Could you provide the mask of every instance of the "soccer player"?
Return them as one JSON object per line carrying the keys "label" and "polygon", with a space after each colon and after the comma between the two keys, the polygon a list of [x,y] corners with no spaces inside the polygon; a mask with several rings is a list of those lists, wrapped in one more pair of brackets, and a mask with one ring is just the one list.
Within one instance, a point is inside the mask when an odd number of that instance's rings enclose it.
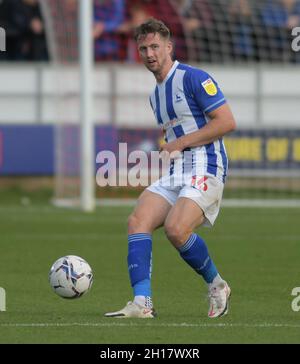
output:
{"label": "soccer player", "polygon": [[[236,123],[222,92],[213,78],[204,71],[172,60],[172,46],[169,29],[160,21],[152,18],[139,26],[135,32],[135,38],[141,59],[148,70],[152,72],[157,82],[156,88],[150,98],[150,103],[158,123],[164,130],[166,142],[162,147],[162,151],[170,153],[171,160],[169,172],[145,190],[138,199],[137,204],[128,221],[128,268],[134,299],[119,311],[106,313],[105,317],[125,317],[152,318],[156,316],[151,297],[152,234],[155,229],[164,226],[166,236],[179,253],[183,260],[202,276],[208,286],[209,298],[208,317],[213,318],[227,314],[230,291],[229,285],[223,280],[209,254],[207,246],[203,239],[193,231],[201,225],[212,226],[218,214],[228,165],[226,153],[222,138],[227,133],[235,129]],[[172,158],[177,151],[177,156]]]}

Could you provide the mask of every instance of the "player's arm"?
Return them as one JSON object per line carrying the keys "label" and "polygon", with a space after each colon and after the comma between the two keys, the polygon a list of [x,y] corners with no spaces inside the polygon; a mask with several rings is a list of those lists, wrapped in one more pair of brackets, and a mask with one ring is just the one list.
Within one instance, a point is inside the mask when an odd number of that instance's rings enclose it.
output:
{"label": "player's arm", "polygon": [[206,125],[197,131],[181,137],[174,141],[166,144],[162,146],[161,150],[171,153],[174,151],[181,151],[189,147],[196,147],[208,144],[215,141],[222,137],[229,132],[233,131],[236,127],[236,123],[234,117],[228,104],[227,103],[214,110],[207,114],[210,120]]}
{"label": "player's arm", "polygon": [[235,129],[236,125],[234,117],[229,106],[226,102],[225,98],[217,83],[212,79],[210,75],[203,71],[199,70],[193,72],[188,74],[185,86],[185,92],[192,95],[200,110],[203,110],[209,120],[205,125],[198,130],[192,133],[183,136],[174,141],[163,146],[162,150],[166,150],[170,153],[176,150],[181,151],[189,147],[196,147],[212,143],[222,137],[227,133]]}
{"label": "player's arm", "polygon": [[214,110],[208,113],[210,120],[206,125],[197,131],[181,137],[178,140],[181,145],[182,150],[188,147],[195,147],[205,145],[215,141],[222,137],[226,134],[232,131],[236,128],[236,123],[234,117],[228,104],[227,103]]}

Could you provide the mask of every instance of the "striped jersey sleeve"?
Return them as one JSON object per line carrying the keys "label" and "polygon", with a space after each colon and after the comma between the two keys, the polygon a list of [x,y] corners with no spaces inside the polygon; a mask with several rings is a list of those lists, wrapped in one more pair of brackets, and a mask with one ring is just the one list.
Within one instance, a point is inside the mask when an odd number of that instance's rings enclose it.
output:
{"label": "striped jersey sleeve", "polygon": [[219,87],[217,83],[208,73],[204,71],[199,69],[192,68],[186,73],[185,86],[186,90],[192,95],[200,109],[206,114],[216,109],[227,102],[223,93]]}

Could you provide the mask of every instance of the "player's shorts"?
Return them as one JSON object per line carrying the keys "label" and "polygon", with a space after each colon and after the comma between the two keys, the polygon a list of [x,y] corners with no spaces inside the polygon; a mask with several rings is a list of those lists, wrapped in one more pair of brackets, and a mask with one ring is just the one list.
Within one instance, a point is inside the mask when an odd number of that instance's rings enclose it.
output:
{"label": "player's shorts", "polygon": [[203,226],[211,227],[214,223],[218,215],[220,208],[224,185],[217,177],[211,176],[203,176],[181,175],[173,176],[175,175],[166,175],[161,178],[148,187],[147,190],[160,195],[166,199],[171,205],[175,204],[178,198],[183,197],[188,198],[197,203],[204,213],[205,219]]}

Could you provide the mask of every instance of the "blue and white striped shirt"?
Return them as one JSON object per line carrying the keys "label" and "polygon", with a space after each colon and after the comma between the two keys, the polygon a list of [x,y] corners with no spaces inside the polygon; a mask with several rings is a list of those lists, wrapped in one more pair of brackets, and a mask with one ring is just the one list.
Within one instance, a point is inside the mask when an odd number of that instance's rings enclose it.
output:
{"label": "blue and white striped shirt", "polygon": [[[167,76],[162,83],[158,84],[150,97],[150,103],[159,126],[164,130],[166,142],[170,142],[182,136],[196,131],[200,129],[209,122],[208,113],[218,108],[226,102],[224,95],[212,77],[204,71],[175,61]],[[192,175],[200,176],[211,175],[215,176],[224,182],[227,173],[228,163],[225,147],[222,138],[204,146],[189,148],[192,153],[183,153],[189,157],[183,157],[181,161],[182,165],[182,169],[184,173],[192,172]]]}

